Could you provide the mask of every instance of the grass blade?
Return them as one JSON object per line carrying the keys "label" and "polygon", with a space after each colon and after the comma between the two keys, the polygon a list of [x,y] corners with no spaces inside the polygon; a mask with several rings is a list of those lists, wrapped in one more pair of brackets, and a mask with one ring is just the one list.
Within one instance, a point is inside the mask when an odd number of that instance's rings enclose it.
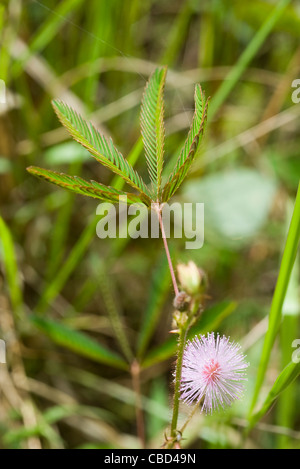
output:
{"label": "grass blade", "polygon": [[[298,250],[298,254],[295,261],[282,310],[283,317],[280,332],[281,366],[282,370],[288,364],[291,358],[291,345],[297,336],[300,312],[300,276],[299,263],[300,259]],[[293,428],[296,420],[295,411],[297,404],[297,390],[296,383],[292,383],[279,397],[277,405],[276,422],[278,426],[289,428]],[[278,435],[278,449],[286,449],[289,447],[290,439],[288,435]],[[291,215],[293,207],[289,203],[287,213],[289,220]]]}
{"label": "grass blade", "polygon": [[298,363],[290,362],[279,375],[264,402],[261,408],[257,413],[250,417],[248,430],[251,430],[255,425],[267,412],[273,403],[281,393],[287,389],[300,374],[300,362]]}
{"label": "grass blade", "polygon": [[129,342],[124,325],[123,319],[119,305],[117,301],[117,295],[106,264],[102,261],[97,259],[92,259],[92,266],[96,276],[98,277],[99,289],[101,293],[116,338],[124,355],[129,363],[131,363],[133,359],[133,355],[130,343]]}
{"label": "grass blade", "polygon": [[23,297],[21,288],[18,279],[19,279],[18,270],[13,240],[11,233],[8,227],[0,214],[0,255],[3,260],[8,287],[13,311],[16,317],[21,317],[23,313]]}
{"label": "grass blade", "polygon": [[63,288],[69,277],[83,257],[90,244],[91,240],[95,236],[96,226],[98,222],[98,218],[96,216],[91,223],[86,226],[62,267],[53,279],[46,287],[35,309],[37,313],[43,313],[47,307],[57,296]]}
{"label": "grass blade", "polygon": [[275,25],[282,15],[285,9],[291,0],[281,0],[276,5],[273,10],[256,33],[240,57],[235,65],[231,70],[214,96],[210,106],[210,119],[213,119],[215,114],[224,102],[237,83],[251,61],[255,56],[274,27]]}
{"label": "grass blade", "polygon": [[81,332],[75,331],[62,324],[52,320],[42,318],[35,316],[31,316],[31,322],[50,338],[53,342],[94,361],[108,365],[117,368],[127,370],[128,366],[124,360],[115,353],[106,348]]}
{"label": "grass blade", "polygon": [[63,25],[67,20],[67,16],[77,8],[82,2],[82,0],[64,0],[59,2],[54,10],[50,9],[45,5],[39,2],[36,2],[39,6],[45,8],[48,12],[47,19],[40,27],[31,40],[27,51],[19,57],[17,61],[13,64],[12,71],[13,77],[15,78],[23,72],[25,64],[34,55],[46,47],[56,36]]}
{"label": "grass blade", "polygon": [[261,359],[258,370],[254,393],[250,409],[250,413],[252,413],[256,403],[265,375],[271,352],[281,321],[281,315],[283,303],[285,298],[291,273],[295,260],[299,243],[300,235],[300,184],[299,184],[293,213],[287,237],[285,248],[283,254],[275,291],[273,297],[269,317],[269,323],[267,332],[265,337]]}

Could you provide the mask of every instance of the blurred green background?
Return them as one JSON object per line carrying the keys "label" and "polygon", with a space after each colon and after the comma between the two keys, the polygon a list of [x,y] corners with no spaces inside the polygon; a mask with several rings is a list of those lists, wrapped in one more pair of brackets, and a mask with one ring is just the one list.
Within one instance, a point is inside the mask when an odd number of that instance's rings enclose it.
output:
{"label": "blurred green background", "polygon": [[[93,122],[106,135],[111,135],[117,147],[147,179],[145,160],[139,139],[139,106],[145,82],[158,64],[169,66],[165,93],[166,171],[173,167],[193,116],[193,85],[198,82],[212,99],[202,151],[176,199],[181,202],[205,202],[205,244],[200,250],[185,250],[185,240],[170,239],[170,247],[174,262],[194,260],[209,277],[208,299],[200,331],[216,330],[241,343],[250,363],[245,399],[226,412],[210,417],[196,416],[187,430],[183,444],[186,448],[229,448],[239,446],[253,390],[267,320],[300,174],[300,105],[292,102],[292,81],[300,77],[300,1],[164,0],[95,0],[29,1],[12,0],[0,2],[0,77],[6,86],[6,103],[0,103],[0,338],[6,341],[7,365],[0,364],[0,448],[134,448],[140,446],[136,434],[135,411],[136,398],[126,360],[122,355],[122,330],[128,335],[132,354],[137,354],[143,368],[140,377],[148,447],[159,447],[169,421],[174,363],[174,343],[169,341],[172,307],[172,287],[161,239],[99,239],[96,235],[96,201],[69,193],[32,177],[25,170],[31,164],[116,185],[120,182],[66,134],[53,112],[50,99],[61,98]],[[300,448],[299,381],[294,382],[242,444],[249,448]],[[283,310],[282,326],[274,346],[262,392],[262,400],[283,366],[291,360],[293,339],[300,338],[299,262],[297,258]]]}

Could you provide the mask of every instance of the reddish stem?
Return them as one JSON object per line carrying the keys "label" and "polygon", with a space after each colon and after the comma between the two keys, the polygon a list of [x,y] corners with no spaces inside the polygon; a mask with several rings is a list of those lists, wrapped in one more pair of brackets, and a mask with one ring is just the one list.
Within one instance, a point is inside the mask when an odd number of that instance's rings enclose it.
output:
{"label": "reddish stem", "polygon": [[161,208],[158,208],[157,211],[159,222],[163,240],[167,258],[170,272],[174,289],[175,295],[176,297],[179,293],[179,290],[177,284],[175,275],[169,250],[166,236],[162,217]]}

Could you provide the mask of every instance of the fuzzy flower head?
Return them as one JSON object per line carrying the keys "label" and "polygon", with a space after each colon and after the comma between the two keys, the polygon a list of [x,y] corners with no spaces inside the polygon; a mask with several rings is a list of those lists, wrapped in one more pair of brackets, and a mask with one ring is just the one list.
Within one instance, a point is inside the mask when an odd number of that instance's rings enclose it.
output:
{"label": "fuzzy flower head", "polygon": [[245,371],[249,364],[245,362],[245,357],[240,351],[240,345],[230,342],[228,338],[217,335],[215,339],[214,333],[211,333],[206,336],[201,335],[188,342],[184,351],[181,380],[181,399],[191,405],[194,401],[199,402],[203,399],[202,409],[207,413],[211,413],[215,410],[229,406],[237,399],[241,397],[244,390],[243,381],[246,380],[245,375]]}

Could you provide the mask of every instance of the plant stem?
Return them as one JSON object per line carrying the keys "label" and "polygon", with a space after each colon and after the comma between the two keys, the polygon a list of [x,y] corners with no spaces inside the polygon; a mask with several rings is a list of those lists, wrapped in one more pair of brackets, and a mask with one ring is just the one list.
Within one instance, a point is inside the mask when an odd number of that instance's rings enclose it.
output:
{"label": "plant stem", "polygon": [[179,337],[177,355],[175,379],[174,399],[173,404],[173,412],[171,426],[171,436],[174,437],[176,436],[177,425],[179,410],[180,389],[183,355],[186,339],[187,332],[187,328],[182,327],[180,330]]}
{"label": "plant stem", "polygon": [[164,245],[170,271],[174,290],[176,296],[178,295],[179,291],[174,271],[170,254],[169,250],[166,236],[162,217],[161,209],[160,207],[156,210],[158,217],[161,231]]}
{"label": "plant stem", "polygon": [[192,419],[196,412],[199,408],[201,401],[201,399],[194,407],[187,419],[183,425],[180,430],[180,432],[182,435],[184,431],[189,423]]}
{"label": "plant stem", "polygon": [[133,360],[131,367],[131,371],[133,387],[136,394],[136,403],[135,407],[136,411],[136,416],[137,434],[140,440],[142,448],[144,449],[146,445],[145,436],[145,432],[144,417],[142,407],[142,401],[140,385],[140,366],[137,360]]}
{"label": "plant stem", "polygon": [[[197,301],[193,306],[191,311],[190,317],[186,324],[181,326],[179,329],[179,336],[177,353],[177,357],[175,377],[175,384],[173,406],[173,412],[171,424],[171,437],[175,439],[172,441],[171,446],[173,448],[177,434],[177,426],[179,410],[180,396],[180,392],[181,376],[183,359],[184,349],[186,341],[187,332],[191,324],[192,319],[198,309],[199,305]],[[169,250],[166,236],[162,216],[162,206],[158,203],[153,206],[158,216],[161,231],[170,271],[174,289],[175,295],[176,297],[179,293],[179,291],[175,275]]]}
{"label": "plant stem", "polygon": [[[179,411],[180,395],[180,390],[182,367],[184,351],[185,346],[188,332],[193,322],[193,319],[199,308],[199,302],[195,301],[191,307],[189,313],[189,317],[184,325],[179,326],[179,336],[177,352],[177,357],[175,377],[174,399],[173,404],[173,412],[171,426],[171,437],[175,438],[177,435],[177,424]],[[182,433],[188,423],[194,414],[194,410],[193,412],[188,420],[184,425],[180,431]],[[171,445],[172,448],[175,442],[174,439]],[[196,409],[199,405],[197,403]]]}

